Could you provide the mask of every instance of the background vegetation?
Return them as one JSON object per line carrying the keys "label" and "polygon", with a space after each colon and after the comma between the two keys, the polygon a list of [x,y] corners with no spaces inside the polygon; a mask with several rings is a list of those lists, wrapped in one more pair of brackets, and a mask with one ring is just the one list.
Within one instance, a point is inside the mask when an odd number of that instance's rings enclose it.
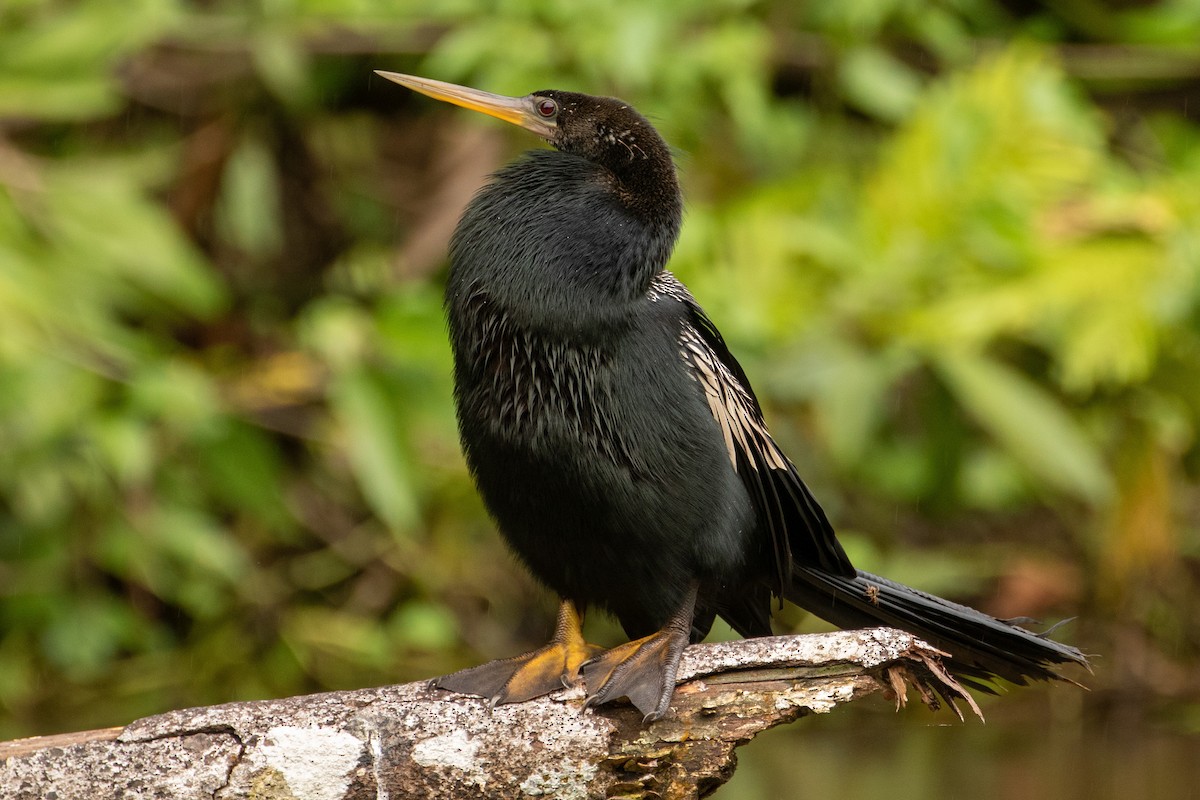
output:
{"label": "background vegetation", "polygon": [[[1100,657],[1085,700],[1050,693],[1063,724],[1148,718],[1178,732],[1200,731],[1200,219],[1200,7],[1195,2],[915,0],[799,4],[782,0],[537,0],[455,1],[10,0],[0,6],[0,738],[101,726],[184,705],[412,680],[527,648],[545,637],[553,603],[508,557],[474,494],[457,448],[440,295],[445,243],[462,207],[490,170],[534,144],[521,132],[415,96],[370,75],[372,67],[412,72],[513,94],[551,87],[620,95],[649,114],[677,149],[689,209],[674,265],[724,331],[767,405],[769,419],[863,566],[1011,617],[1079,618],[1058,634]],[[810,624],[793,609],[780,630]]]}

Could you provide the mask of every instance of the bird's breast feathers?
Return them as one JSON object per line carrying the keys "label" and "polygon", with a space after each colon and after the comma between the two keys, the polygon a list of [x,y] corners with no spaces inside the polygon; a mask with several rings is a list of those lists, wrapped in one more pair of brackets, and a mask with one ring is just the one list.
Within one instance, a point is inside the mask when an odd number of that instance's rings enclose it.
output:
{"label": "bird's breast feathers", "polygon": [[521,327],[484,292],[470,295],[463,308],[464,317],[454,329],[460,415],[465,423],[485,428],[489,436],[536,450],[583,446],[585,457],[600,456],[633,470],[639,467],[612,411],[614,403],[611,393],[612,354],[601,344],[572,341]]}

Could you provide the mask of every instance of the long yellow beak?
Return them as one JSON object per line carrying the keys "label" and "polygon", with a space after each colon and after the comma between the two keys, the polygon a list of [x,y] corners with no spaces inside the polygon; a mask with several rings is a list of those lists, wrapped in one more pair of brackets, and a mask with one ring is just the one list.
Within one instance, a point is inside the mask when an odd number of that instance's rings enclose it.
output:
{"label": "long yellow beak", "polygon": [[377,75],[433,98],[492,116],[521,127],[547,139],[552,137],[556,129],[553,121],[542,118],[535,113],[532,96],[518,97],[508,97],[450,83],[393,72],[374,70]]}

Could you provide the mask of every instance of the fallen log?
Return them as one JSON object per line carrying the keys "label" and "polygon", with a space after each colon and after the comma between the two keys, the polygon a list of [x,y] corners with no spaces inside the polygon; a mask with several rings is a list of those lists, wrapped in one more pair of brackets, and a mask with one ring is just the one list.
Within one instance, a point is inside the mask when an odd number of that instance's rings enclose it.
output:
{"label": "fallen log", "polygon": [[122,798],[356,800],[360,798],[693,798],[706,796],[730,778],[737,762],[733,750],[768,729],[881,691],[903,706],[908,686],[916,688],[924,702],[936,708],[939,698],[964,701],[978,713],[973,701],[941,667],[937,650],[908,634],[888,628],[693,645],[684,654],[670,713],[648,726],[632,706],[615,704],[582,711],[583,691],[574,687],[545,698],[489,709],[485,700],[431,689],[425,682],[173,711],[116,728],[0,742],[0,798],[16,800]]}

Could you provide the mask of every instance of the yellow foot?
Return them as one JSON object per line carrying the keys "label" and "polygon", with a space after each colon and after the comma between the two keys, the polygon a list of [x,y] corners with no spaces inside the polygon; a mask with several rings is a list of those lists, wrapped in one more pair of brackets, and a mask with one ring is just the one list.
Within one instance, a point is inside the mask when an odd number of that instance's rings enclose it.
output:
{"label": "yellow foot", "polygon": [[600,647],[584,642],[580,628],[582,620],[573,603],[565,600],[560,608],[554,637],[549,644],[532,652],[511,658],[494,661],[431,680],[430,686],[456,692],[481,696],[489,699],[491,705],[520,702],[544,695],[571,685],[579,678],[580,665],[602,651]]}

